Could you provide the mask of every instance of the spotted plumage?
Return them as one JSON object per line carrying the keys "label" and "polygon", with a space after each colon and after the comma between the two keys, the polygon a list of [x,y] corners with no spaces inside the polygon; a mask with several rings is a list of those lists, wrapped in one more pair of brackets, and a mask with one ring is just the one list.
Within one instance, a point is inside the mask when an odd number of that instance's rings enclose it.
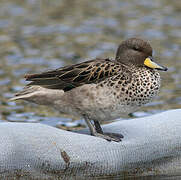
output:
{"label": "spotted plumage", "polygon": [[[70,114],[83,117],[87,123],[90,129],[92,135],[100,137],[109,140],[120,141],[123,136],[112,133],[103,133],[99,122],[111,120],[118,118],[123,115],[133,112],[143,105],[149,102],[158,94],[160,87],[160,76],[157,70],[168,70],[164,67],[155,63],[152,57],[152,49],[149,43],[140,39],[135,38],[131,38],[122,42],[118,48],[115,60],[107,59],[96,59],[81,63],[64,67],[51,71],[35,74],[26,75],[25,77],[27,81],[31,81],[26,87],[13,98],[13,100],[22,99],[44,105],[48,105],[57,109],[62,113]],[[94,122],[94,126],[91,122],[92,119]]]}

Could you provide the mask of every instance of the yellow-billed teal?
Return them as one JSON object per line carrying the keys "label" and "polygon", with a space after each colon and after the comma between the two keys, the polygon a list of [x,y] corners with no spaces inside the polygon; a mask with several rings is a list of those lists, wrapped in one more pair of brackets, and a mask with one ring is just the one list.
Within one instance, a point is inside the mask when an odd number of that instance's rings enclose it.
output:
{"label": "yellow-billed teal", "polygon": [[[99,122],[102,122],[115,119],[125,114],[128,114],[137,110],[141,106],[149,102],[158,94],[160,87],[160,75],[158,70],[166,71],[168,69],[154,62],[152,55],[152,48],[149,43],[137,38],[131,38],[122,42],[119,46],[117,51],[115,60],[107,59],[101,59],[99,58],[73,65],[62,67],[58,69],[37,74],[26,75],[25,77],[27,81],[32,81],[20,92],[11,100],[21,99],[33,102],[39,104],[54,107],[62,113],[71,114],[76,116],[80,116],[84,118],[90,130],[92,135],[112,141],[111,140],[119,142],[123,136],[115,133],[103,133],[102,129]],[[91,120],[95,122],[93,126]]]}

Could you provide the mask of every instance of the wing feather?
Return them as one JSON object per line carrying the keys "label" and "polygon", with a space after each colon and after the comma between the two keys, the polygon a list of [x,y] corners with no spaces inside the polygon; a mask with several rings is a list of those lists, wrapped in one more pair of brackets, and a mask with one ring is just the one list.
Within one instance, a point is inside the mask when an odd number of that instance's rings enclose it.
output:
{"label": "wing feather", "polygon": [[114,61],[107,59],[94,59],[96,60],[92,60],[85,62],[73,65],[67,66],[51,71],[44,72],[39,74],[33,74],[25,75],[26,80],[29,81],[33,81],[27,85],[39,85],[47,88],[54,89],[62,89],[65,91],[71,90],[73,88],[80,86],[84,84],[97,83],[115,75],[118,74],[122,67],[121,68],[122,65],[116,61]]}

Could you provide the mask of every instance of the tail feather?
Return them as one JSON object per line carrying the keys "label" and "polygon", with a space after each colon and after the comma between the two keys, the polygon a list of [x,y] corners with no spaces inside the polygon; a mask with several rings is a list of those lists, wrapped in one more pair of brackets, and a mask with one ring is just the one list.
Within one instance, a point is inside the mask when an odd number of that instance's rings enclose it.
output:
{"label": "tail feather", "polygon": [[37,88],[36,88],[33,86],[25,86],[22,91],[21,91],[17,93],[16,93],[14,97],[9,99],[9,101],[15,101],[15,100],[27,98],[29,96],[34,92],[35,92]]}
{"label": "tail feather", "polygon": [[15,93],[15,97],[11,98],[10,101],[20,100],[21,99],[36,103],[37,104],[46,105],[51,104],[58,99],[61,99],[64,93],[64,91],[62,90],[49,89],[39,86],[25,86],[24,89],[16,94]]}

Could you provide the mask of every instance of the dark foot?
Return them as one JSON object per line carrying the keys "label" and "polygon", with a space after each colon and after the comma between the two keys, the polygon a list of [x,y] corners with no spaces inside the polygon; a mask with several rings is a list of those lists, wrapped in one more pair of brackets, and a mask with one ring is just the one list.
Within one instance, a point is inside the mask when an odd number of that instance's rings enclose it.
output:
{"label": "dark foot", "polygon": [[102,134],[98,133],[95,133],[94,136],[102,138],[108,140],[106,141],[111,141],[120,142],[123,137],[123,135],[114,133],[106,133]]}
{"label": "dark foot", "polygon": [[122,138],[121,139],[125,137],[121,134],[115,133],[104,132],[104,134],[114,138],[114,137],[118,138]]}
{"label": "dark foot", "polygon": [[103,133],[103,131],[101,127],[99,122],[98,121],[94,121],[95,128],[98,135],[98,136],[103,138],[109,141],[113,141],[120,142],[121,140],[124,136],[122,134],[112,133]]}

